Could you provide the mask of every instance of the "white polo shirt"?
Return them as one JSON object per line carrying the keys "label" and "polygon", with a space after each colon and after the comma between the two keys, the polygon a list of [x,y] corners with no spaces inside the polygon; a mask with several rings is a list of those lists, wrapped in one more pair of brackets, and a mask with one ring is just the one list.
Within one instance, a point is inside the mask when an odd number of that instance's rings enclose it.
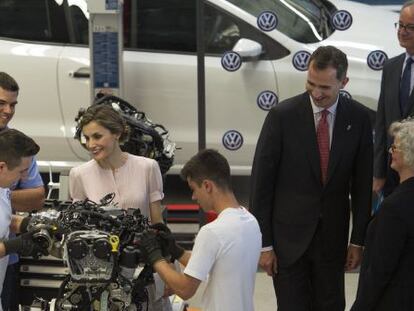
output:
{"label": "white polo shirt", "polygon": [[261,232],[256,219],[243,207],[237,208],[227,208],[221,212],[216,220],[202,227],[197,235],[190,259],[183,273],[202,281],[208,280],[202,301],[202,311],[254,311],[253,299],[255,279],[261,247]]}

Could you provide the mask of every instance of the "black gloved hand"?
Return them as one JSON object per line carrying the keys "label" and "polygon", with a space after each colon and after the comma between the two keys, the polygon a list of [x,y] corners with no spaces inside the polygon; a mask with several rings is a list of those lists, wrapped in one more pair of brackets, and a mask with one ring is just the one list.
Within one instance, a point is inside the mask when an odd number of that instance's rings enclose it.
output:
{"label": "black gloved hand", "polygon": [[33,239],[33,234],[37,231],[29,231],[31,232],[26,232],[12,239],[4,241],[6,255],[16,253],[22,256],[31,256],[37,258],[43,255],[48,255],[48,251],[36,243]]}
{"label": "black gloved hand", "polygon": [[166,233],[171,234],[171,230],[163,223],[157,223],[149,226],[151,227],[149,228],[156,230],[160,232],[162,232]]}
{"label": "black gloved hand", "polygon": [[178,259],[184,254],[185,250],[185,249],[178,245],[169,228],[163,223],[157,223],[149,227],[153,229],[159,231],[159,236],[161,240],[161,246],[166,249],[167,253],[171,254],[171,261],[175,261],[173,260]]}
{"label": "black gloved hand", "polygon": [[32,217],[30,216],[26,216],[28,217],[24,217],[21,222],[20,227],[20,233],[26,233],[28,231],[27,228],[29,224]]}
{"label": "black gloved hand", "polygon": [[142,235],[140,240],[141,250],[147,263],[151,265],[151,266],[158,261],[164,259],[162,255],[161,245],[160,244],[158,240],[157,235],[155,232],[148,231],[144,231]]}

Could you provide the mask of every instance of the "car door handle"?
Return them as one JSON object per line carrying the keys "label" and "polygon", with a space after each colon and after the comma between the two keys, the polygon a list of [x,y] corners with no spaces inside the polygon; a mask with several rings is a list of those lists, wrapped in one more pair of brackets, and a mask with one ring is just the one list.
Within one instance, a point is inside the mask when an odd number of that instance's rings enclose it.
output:
{"label": "car door handle", "polygon": [[90,78],[90,68],[88,67],[83,67],[74,72],[70,72],[69,75],[74,78]]}

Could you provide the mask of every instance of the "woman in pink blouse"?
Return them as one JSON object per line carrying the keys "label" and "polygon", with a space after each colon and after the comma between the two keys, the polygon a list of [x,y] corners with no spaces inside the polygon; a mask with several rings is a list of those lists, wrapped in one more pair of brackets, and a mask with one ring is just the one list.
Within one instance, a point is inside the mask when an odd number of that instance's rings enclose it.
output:
{"label": "woman in pink blouse", "polygon": [[[123,152],[120,147],[129,137],[129,129],[125,122],[118,112],[106,105],[93,105],[86,110],[79,123],[81,134],[80,140],[91,154],[92,160],[72,169],[69,176],[70,195],[73,201],[78,201],[87,199],[97,202],[109,193],[116,193],[113,202],[122,209],[139,208],[144,216],[148,216],[152,224],[163,222],[162,217],[161,201],[164,197],[162,178],[158,164],[155,160]],[[149,289],[150,299],[149,310],[164,311],[172,309],[168,299],[156,296],[155,290]]]}
{"label": "woman in pink blouse", "polygon": [[161,207],[161,201],[163,197],[163,187],[161,174],[157,161],[148,158],[132,155],[121,150],[120,145],[128,139],[129,129],[122,117],[111,107],[104,105],[90,106],[82,117],[79,126],[81,130],[81,141],[91,154],[92,160],[72,169],[69,176],[70,186],[70,196],[75,201],[83,200],[87,198],[98,203],[102,197],[112,192],[116,194],[113,202],[123,209],[137,208],[154,223],[162,222]]}

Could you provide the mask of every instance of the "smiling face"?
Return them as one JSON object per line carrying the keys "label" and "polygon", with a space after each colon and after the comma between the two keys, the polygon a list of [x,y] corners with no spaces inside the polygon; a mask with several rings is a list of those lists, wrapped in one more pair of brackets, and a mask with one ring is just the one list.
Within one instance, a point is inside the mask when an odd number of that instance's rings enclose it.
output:
{"label": "smiling face", "polygon": [[100,161],[108,159],[119,146],[119,134],[114,134],[104,127],[100,125],[94,121],[93,121],[83,126],[82,133],[86,141],[86,148],[90,151],[91,155],[96,161]]}
{"label": "smiling face", "polygon": [[17,103],[17,100],[18,92],[10,91],[8,91],[0,87],[0,129],[2,129],[6,127],[13,116],[15,112],[15,107]]}
{"label": "smiling face", "polygon": [[[412,30],[412,27],[399,27],[397,33],[398,39],[401,47],[405,48],[409,54],[414,55],[414,30]],[[414,26],[414,5],[410,5],[401,10],[400,14],[399,23],[403,25],[410,26]]]}
{"label": "smiling face", "polygon": [[324,69],[319,69],[314,66],[312,61],[309,66],[307,80],[306,85],[306,89],[315,104],[319,107],[324,108],[328,108],[333,105],[336,101],[338,97],[340,90],[347,84],[348,80],[346,77],[339,81],[336,76],[338,71],[332,67],[328,67]]}

